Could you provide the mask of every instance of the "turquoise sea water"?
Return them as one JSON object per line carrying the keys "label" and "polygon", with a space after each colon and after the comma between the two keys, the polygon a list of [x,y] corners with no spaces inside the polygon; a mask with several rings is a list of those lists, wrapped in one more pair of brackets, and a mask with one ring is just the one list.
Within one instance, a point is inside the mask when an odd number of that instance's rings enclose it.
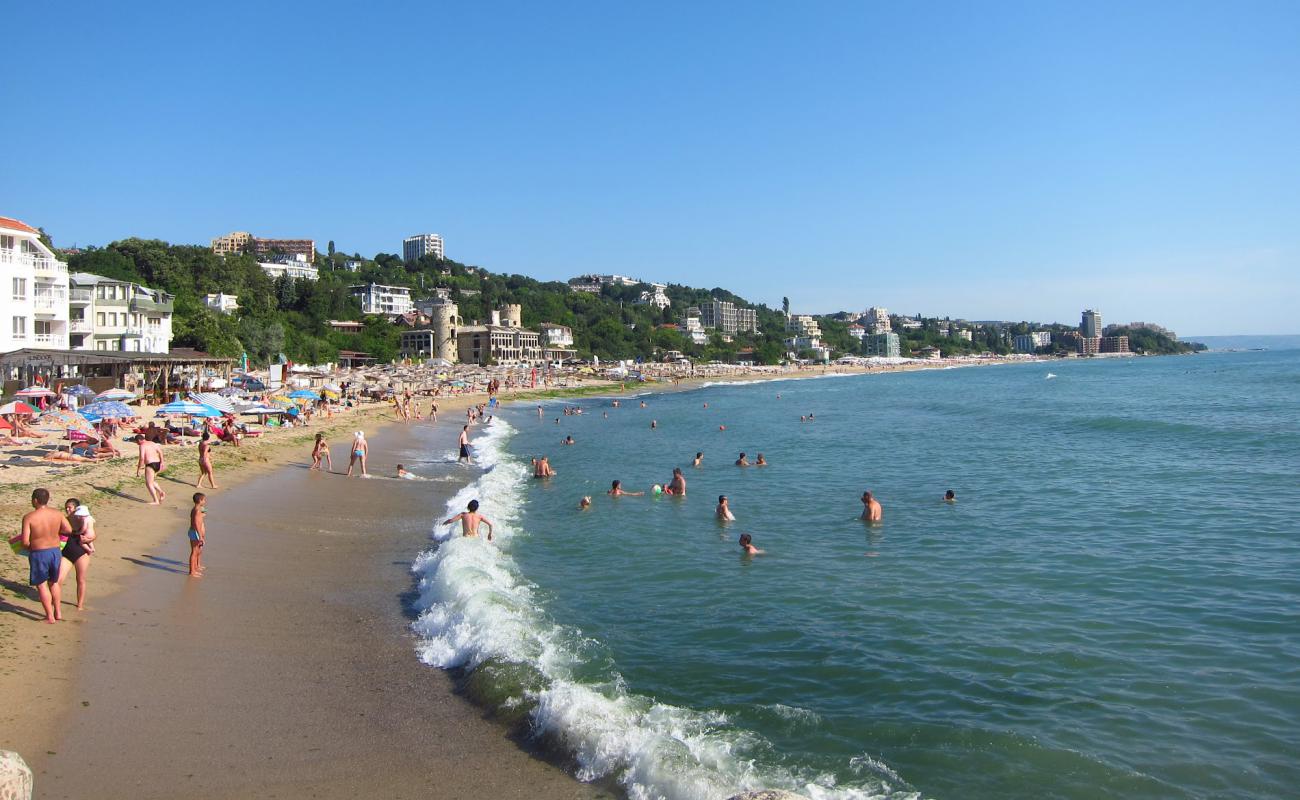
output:
{"label": "turquoise sea water", "polygon": [[[1022,365],[722,386],[622,401],[582,400],[582,416],[561,416],[559,406],[513,408],[478,438],[489,470],[452,503],[478,496],[502,532],[497,545],[453,539],[422,558],[422,656],[432,665],[477,670],[494,705],[528,710],[538,733],[570,754],[580,777],[617,779],[632,797],[705,798],[762,786],[784,787],[815,797],[1052,798],[1293,797],[1300,778],[1300,546],[1294,508],[1300,493],[1300,351]],[[668,480],[675,465],[687,473],[688,497],[606,497],[610,479],[637,491]],[[883,525],[863,524],[859,496],[869,487],[884,505]],[[528,457],[547,454],[559,475],[547,482],[528,478]],[[738,521],[723,525],[712,518],[718,494],[727,494]],[[742,469],[731,465],[740,451],[765,454],[771,467]],[[743,531],[767,554],[743,558],[735,539]],[[959,502],[940,502],[949,487]]]}

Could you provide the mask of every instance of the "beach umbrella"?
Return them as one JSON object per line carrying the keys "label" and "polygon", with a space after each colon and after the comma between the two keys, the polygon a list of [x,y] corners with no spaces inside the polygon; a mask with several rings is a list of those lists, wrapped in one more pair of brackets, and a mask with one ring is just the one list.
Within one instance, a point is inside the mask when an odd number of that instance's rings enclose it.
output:
{"label": "beach umbrella", "polygon": [[57,410],[44,413],[37,419],[36,427],[42,430],[53,430],[76,431],[92,436],[97,434],[96,430],[89,420],[77,413],[66,411]]}
{"label": "beach umbrella", "polygon": [[217,394],[223,397],[236,397],[243,396],[248,393],[239,388],[231,386],[219,390],[216,394]]}
{"label": "beach umbrella", "polygon": [[288,396],[289,398],[300,399],[317,400],[320,396],[318,392],[304,389],[291,392]]}
{"label": "beach umbrella", "polygon": [[96,394],[93,389],[83,384],[77,384],[63,389],[61,393],[78,397],[94,396]]}
{"label": "beach umbrella", "polygon": [[261,405],[241,409],[238,413],[245,415],[277,415],[285,413],[284,409]]}
{"label": "beach umbrella", "polygon": [[20,401],[12,401],[0,407],[0,414],[9,414],[32,415],[38,412],[32,407]]}
{"label": "beach umbrella", "polygon": [[326,383],[322,388],[327,391],[338,393],[342,391],[341,387],[337,384],[333,383]]}
{"label": "beach umbrella", "polygon": [[232,402],[228,398],[223,397],[216,393],[189,393],[189,400],[212,407],[223,413],[231,414],[235,414],[235,408]]}
{"label": "beach umbrella", "polygon": [[183,400],[177,400],[159,407],[156,412],[156,416],[173,415],[179,415],[205,417],[219,417],[223,413],[212,407],[204,404]]}
{"label": "beach umbrella", "polygon": [[15,393],[17,397],[51,397],[56,396],[54,392],[45,387],[39,386],[29,386]]}
{"label": "beach umbrella", "polygon": [[97,400],[117,401],[123,401],[134,400],[136,396],[135,392],[121,388],[112,388],[99,393],[95,396]]}
{"label": "beach umbrella", "polygon": [[13,430],[13,425],[4,419],[0,418],[0,430]]}
{"label": "beach umbrella", "polygon": [[78,412],[91,421],[96,422],[105,419],[116,420],[131,419],[138,415],[136,411],[123,403],[118,401],[100,401],[86,405]]}

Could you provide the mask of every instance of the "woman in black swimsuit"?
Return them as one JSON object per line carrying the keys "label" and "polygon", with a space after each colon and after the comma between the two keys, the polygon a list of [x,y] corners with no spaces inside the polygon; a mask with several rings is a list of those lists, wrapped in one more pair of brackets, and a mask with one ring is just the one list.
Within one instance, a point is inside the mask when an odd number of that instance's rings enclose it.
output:
{"label": "woman in black swimsuit", "polygon": [[70,498],[65,503],[65,512],[72,529],[62,553],[63,558],[58,581],[61,586],[74,568],[76,573],[77,601],[76,606],[78,610],[84,610],[86,582],[93,545],[87,546],[95,538],[94,521],[86,507],[77,498]]}

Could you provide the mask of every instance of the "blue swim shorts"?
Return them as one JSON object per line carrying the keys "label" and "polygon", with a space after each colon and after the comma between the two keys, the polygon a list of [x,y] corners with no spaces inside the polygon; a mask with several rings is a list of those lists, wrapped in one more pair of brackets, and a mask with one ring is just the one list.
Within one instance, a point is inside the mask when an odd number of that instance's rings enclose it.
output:
{"label": "blue swim shorts", "polygon": [[191,542],[196,542],[200,541],[200,537],[198,533],[195,529],[191,528],[188,532],[188,537]]}
{"label": "blue swim shorts", "polygon": [[57,581],[59,575],[62,558],[61,549],[57,547],[30,551],[29,562],[30,573],[29,577],[30,585],[35,586],[46,582]]}

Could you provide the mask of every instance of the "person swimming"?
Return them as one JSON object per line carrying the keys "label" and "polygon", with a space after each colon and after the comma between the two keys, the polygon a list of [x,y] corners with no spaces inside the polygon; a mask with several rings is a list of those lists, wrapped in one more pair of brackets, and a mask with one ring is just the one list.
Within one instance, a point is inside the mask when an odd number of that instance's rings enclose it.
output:
{"label": "person swimming", "polygon": [[746,452],[741,452],[738,459],[735,462],[735,466],[744,467],[751,466],[746,456]]}
{"label": "person swimming", "polygon": [[562,441],[562,445],[574,445],[575,441],[571,435],[569,435]]}
{"label": "person swimming", "polygon": [[955,492],[950,489],[945,492],[944,498],[944,502],[949,503],[953,503],[957,502]]}
{"label": "person swimming", "polygon": [[580,510],[586,510],[590,508],[591,504],[591,500],[590,496],[585,496],[581,498],[579,505]]}
{"label": "person swimming", "polygon": [[758,555],[766,553],[752,544],[752,535],[744,533],[740,535],[738,542],[745,555]]}
{"label": "person swimming", "polygon": [[396,473],[398,478],[409,480],[421,480],[422,478],[406,470],[402,464],[398,464],[396,467]]}
{"label": "person swimming", "polygon": [[629,492],[621,488],[621,480],[613,480],[611,487],[611,489],[606,493],[611,496],[643,496],[645,492]]}
{"label": "person swimming", "polygon": [[543,456],[534,462],[535,469],[534,473],[534,477],[539,478],[547,478],[555,476],[555,472],[550,465],[547,456]]}
{"label": "person swimming", "polygon": [[763,454],[759,453],[754,464],[756,466],[767,466],[768,464]]}
{"label": "person swimming", "polygon": [[697,452],[695,455],[692,466],[697,467],[701,466],[703,456],[703,452]]}

